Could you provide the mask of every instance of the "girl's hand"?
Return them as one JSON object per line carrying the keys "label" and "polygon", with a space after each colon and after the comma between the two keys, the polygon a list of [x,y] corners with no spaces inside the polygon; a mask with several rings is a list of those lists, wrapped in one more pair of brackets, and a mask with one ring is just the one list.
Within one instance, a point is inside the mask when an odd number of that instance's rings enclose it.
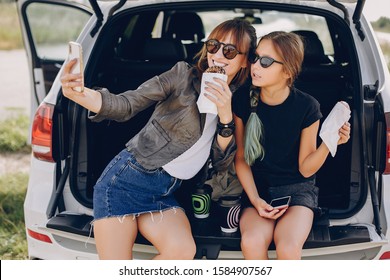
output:
{"label": "girl's hand", "polygon": [[340,137],[338,141],[338,145],[346,143],[349,140],[350,136],[350,124],[351,123],[347,122],[340,128],[339,133],[339,135]]}
{"label": "girl's hand", "polygon": [[285,213],[288,207],[281,209],[276,209],[274,208],[261,198],[258,198],[254,204],[254,205],[260,216],[265,218],[272,219],[276,220],[277,219]]}
{"label": "girl's hand", "polygon": [[85,96],[85,93],[76,91],[73,88],[82,86],[81,77],[82,79],[82,74],[71,74],[71,70],[75,65],[77,61],[77,59],[73,59],[68,62],[65,66],[61,77],[61,82],[63,95],[71,99],[75,96]]}
{"label": "girl's hand", "polygon": [[222,123],[228,123],[233,120],[233,115],[231,105],[232,94],[228,85],[226,82],[218,78],[214,78],[215,83],[206,82],[206,88],[207,94],[204,95],[215,104],[216,104],[219,118]]}

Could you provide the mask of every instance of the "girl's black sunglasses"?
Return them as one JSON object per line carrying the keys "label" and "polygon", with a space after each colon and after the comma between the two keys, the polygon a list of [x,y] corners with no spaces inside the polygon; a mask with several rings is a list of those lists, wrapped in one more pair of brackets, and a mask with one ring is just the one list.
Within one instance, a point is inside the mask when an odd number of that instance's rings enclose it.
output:
{"label": "girl's black sunglasses", "polygon": [[235,58],[238,54],[244,54],[237,50],[237,47],[231,44],[227,44],[217,41],[219,40],[214,39],[210,39],[205,42],[206,49],[208,53],[214,54],[218,52],[221,46],[222,45],[223,45],[223,49],[222,49],[224,57],[229,60],[231,60]]}
{"label": "girl's black sunglasses", "polygon": [[253,64],[255,64],[258,60],[260,64],[263,68],[267,68],[269,67],[274,63],[284,64],[283,63],[283,62],[278,61],[270,57],[264,56],[262,57],[256,54],[257,53],[252,53],[248,58],[250,63]]}

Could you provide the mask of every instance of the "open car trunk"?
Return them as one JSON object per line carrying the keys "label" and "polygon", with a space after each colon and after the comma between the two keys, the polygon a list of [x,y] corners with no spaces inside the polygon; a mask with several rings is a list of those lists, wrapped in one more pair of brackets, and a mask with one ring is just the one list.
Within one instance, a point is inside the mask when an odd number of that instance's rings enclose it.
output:
{"label": "open car trunk", "polygon": [[[363,110],[369,111],[363,103],[363,91],[356,51],[348,24],[341,18],[331,14],[321,15],[318,10],[301,8],[300,12],[313,13],[329,33],[334,53],[329,55],[316,49],[315,33],[307,31],[304,24],[298,24],[299,31],[306,41],[305,59],[302,72],[295,84],[297,88],[312,95],[320,102],[324,120],[337,101],[344,100],[349,104],[352,112],[350,121],[352,129],[351,139],[347,144],[339,146],[336,157],[329,157],[317,175],[316,183],[320,190],[319,202],[322,212],[317,215],[310,235],[304,246],[304,257],[325,258],[327,254],[339,254],[339,258],[373,258],[385,242],[373,218],[358,224],[350,224],[348,219],[366,207],[372,207],[369,195],[368,154],[372,153],[367,138],[373,132],[367,132],[369,119],[363,117]],[[91,87],[97,86],[108,88],[113,94],[136,88],[144,81],[169,69],[179,60],[185,60],[191,63],[190,47],[185,45],[185,56],[180,52],[168,54],[169,48],[161,48],[161,44],[172,39],[163,33],[151,36],[156,29],[156,22],[163,24],[161,30],[166,30],[167,19],[175,13],[185,12],[211,13],[227,12],[234,13],[236,8],[246,8],[255,17],[261,7],[263,20],[268,17],[283,18],[292,15],[285,11],[278,11],[279,5],[264,3],[260,6],[254,2],[232,1],[219,6],[219,4],[197,3],[165,6],[165,10],[160,10],[158,5],[128,13],[120,13],[112,17],[102,30],[86,67],[86,86]],[[153,111],[153,106],[123,124],[109,121],[94,124],[88,120],[86,110],[75,104],[61,99],[57,106],[63,112],[67,112],[67,120],[70,156],[68,181],[72,194],[81,205],[92,209],[93,186],[107,164],[144,125]],[[230,258],[229,252],[240,252],[240,232],[229,235],[221,233],[212,214],[208,219],[200,221],[193,218],[190,195],[197,182],[195,178],[184,183],[175,195],[189,217],[197,247],[197,258],[207,257],[213,259],[220,257]],[[47,226],[57,238],[63,238],[68,234],[86,237],[93,236],[91,229],[92,216],[84,214],[75,214],[74,209],[67,209],[66,202],[58,204],[59,213],[50,219]],[[137,239],[137,244],[150,244],[140,234]]]}

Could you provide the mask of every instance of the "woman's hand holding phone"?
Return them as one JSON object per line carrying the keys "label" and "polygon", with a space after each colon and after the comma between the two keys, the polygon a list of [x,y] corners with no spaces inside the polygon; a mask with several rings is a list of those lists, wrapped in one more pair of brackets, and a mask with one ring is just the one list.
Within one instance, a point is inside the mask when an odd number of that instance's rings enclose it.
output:
{"label": "woman's hand holding phone", "polygon": [[69,42],[68,59],[63,72],[61,80],[64,95],[70,98],[71,95],[84,92],[83,57],[82,52],[82,48],[80,44],[75,42]]}
{"label": "woman's hand holding phone", "polygon": [[102,104],[102,97],[100,92],[84,87],[83,67],[82,58],[81,46],[70,41],[69,46],[69,54],[70,54],[66,63],[63,69],[61,78],[62,92],[64,96],[70,99],[84,107],[92,112],[97,113],[100,111]]}
{"label": "woman's hand holding phone", "polygon": [[[62,89],[64,96],[65,96],[71,99],[75,95],[79,95],[83,96],[85,95],[84,91],[84,87],[82,79],[83,79],[83,74],[81,73],[72,73],[72,69],[74,68],[77,63],[77,58],[75,58],[67,62],[64,68],[61,79]],[[83,90],[79,90],[81,87]]]}

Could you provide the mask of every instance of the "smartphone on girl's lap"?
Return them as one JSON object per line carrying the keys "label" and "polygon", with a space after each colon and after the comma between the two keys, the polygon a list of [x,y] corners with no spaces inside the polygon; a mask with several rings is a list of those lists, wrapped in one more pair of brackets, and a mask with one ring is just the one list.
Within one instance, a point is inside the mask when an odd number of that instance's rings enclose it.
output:
{"label": "smartphone on girl's lap", "polygon": [[291,199],[291,196],[284,196],[286,197],[282,197],[271,200],[270,205],[275,209],[283,209],[288,207]]}

